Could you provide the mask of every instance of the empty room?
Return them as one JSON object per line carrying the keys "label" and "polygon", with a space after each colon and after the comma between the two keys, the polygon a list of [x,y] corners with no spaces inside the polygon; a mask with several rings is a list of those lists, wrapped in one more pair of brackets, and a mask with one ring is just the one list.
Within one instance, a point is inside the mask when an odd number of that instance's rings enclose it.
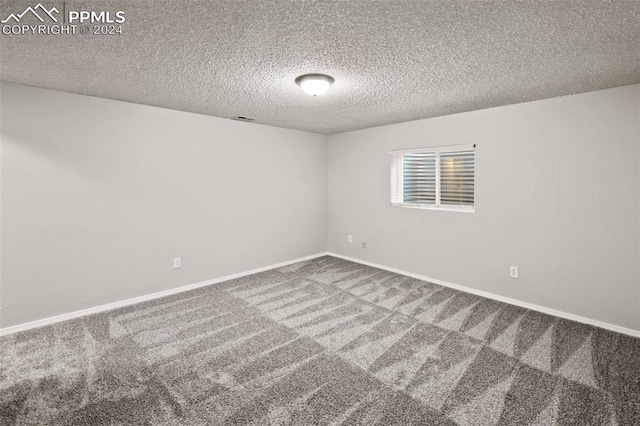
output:
{"label": "empty room", "polygon": [[556,0],[267,0],[2,0],[0,10],[0,425],[393,425],[640,426],[640,0]]}

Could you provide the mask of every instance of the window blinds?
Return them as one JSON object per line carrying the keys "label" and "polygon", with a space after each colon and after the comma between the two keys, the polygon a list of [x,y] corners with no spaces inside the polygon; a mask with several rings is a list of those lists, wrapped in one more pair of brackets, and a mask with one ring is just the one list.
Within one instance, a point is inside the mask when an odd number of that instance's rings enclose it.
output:
{"label": "window blinds", "polygon": [[474,206],[475,158],[475,145],[460,145],[453,146],[391,151],[391,205],[414,207],[456,209],[468,211],[473,211]]}
{"label": "window blinds", "polygon": [[403,203],[426,204],[435,204],[436,198],[436,155],[433,153],[408,153],[403,155]]}

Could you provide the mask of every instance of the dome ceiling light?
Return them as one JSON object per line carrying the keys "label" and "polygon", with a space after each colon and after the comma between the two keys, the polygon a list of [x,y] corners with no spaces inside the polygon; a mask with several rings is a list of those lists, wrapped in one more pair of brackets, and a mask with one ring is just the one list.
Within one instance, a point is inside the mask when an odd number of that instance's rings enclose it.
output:
{"label": "dome ceiling light", "polygon": [[318,96],[324,94],[335,81],[332,77],[322,74],[306,74],[298,77],[295,81],[302,89],[306,93],[312,96]]}

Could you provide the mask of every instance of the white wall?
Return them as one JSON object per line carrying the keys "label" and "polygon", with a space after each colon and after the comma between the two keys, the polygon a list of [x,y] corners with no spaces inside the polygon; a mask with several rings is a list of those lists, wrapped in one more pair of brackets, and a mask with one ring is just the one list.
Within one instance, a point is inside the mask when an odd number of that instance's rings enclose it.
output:
{"label": "white wall", "polygon": [[[326,251],[326,136],[150,107],[3,83],[1,89],[1,142],[2,328],[13,325],[202,281]],[[183,269],[172,270],[172,258],[182,256]]]}
{"label": "white wall", "polygon": [[[328,220],[328,247],[329,251],[616,325],[640,330],[640,175],[640,85],[600,91],[334,135],[329,137],[328,178],[329,203]],[[476,142],[476,213],[449,212],[391,207],[389,203],[389,150],[468,143]],[[516,280],[508,278],[508,265],[519,265],[521,278]],[[354,244],[347,244],[347,234],[354,235]],[[367,249],[361,248],[361,240],[367,240]]]}
{"label": "white wall", "polygon": [[[206,280],[324,251],[328,247],[330,251],[640,331],[640,89],[638,85],[329,136],[329,156],[324,136],[4,83],[0,84],[1,219],[1,327],[5,327]],[[477,143],[476,213],[470,214],[389,207],[389,149]],[[521,280],[508,279],[508,265],[520,265]],[[172,270],[171,259],[181,255],[184,268]],[[347,233],[355,236],[355,244],[346,244]],[[241,166],[248,171],[244,176],[237,174]]]}

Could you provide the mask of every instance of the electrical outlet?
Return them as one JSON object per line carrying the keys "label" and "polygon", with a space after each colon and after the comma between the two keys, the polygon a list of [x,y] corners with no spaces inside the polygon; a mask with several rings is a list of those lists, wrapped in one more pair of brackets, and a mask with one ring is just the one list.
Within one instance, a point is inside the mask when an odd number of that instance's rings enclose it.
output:
{"label": "electrical outlet", "polygon": [[352,235],[348,235],[347,242],[349,243],[353,243],[353,237]]}
{"label": "electrical outlet", "polygon": [[519,277],[519,267],[517,266],[510,266],[509,270],[510,278],[518,279]]}
{"label": "electrical outlet", "polygon": [[364,241],[362,241],[362,248],[367,248],[367,243]]}
{"label": "electrical outlet", "polygon": [[178,257],[173,259],[173,267],[174,269],[178,269],[181,268],[181,257]]}

